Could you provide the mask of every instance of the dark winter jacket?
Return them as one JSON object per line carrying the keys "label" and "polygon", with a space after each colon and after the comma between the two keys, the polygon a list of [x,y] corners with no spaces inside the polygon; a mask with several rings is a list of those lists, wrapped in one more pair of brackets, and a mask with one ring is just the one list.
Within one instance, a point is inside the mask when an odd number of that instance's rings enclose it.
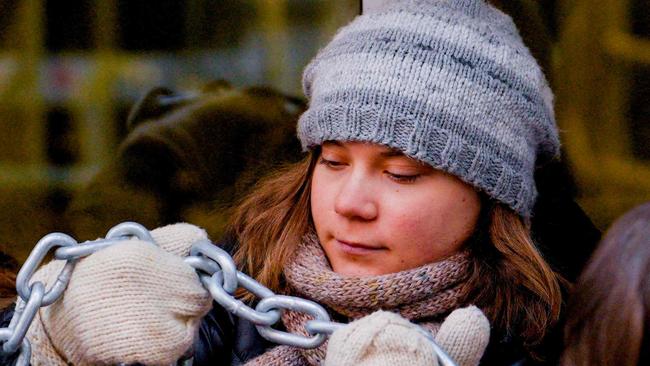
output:
{"label": "dark winter jacket", "polygon": [[213,308],[203,320],[200,326],[199,335],[194,347],[194,366],[222,365],[242,365],[247,361],[263,353],[274,345],[260,336],[257,331],[254,324],[250,322],[232,315],[216,303]]}

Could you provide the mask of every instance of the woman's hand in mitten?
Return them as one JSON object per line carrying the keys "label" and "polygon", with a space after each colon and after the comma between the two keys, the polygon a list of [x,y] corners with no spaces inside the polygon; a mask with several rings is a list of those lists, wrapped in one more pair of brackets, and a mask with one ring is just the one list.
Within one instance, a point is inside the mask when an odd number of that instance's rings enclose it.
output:
{"label": "woman's hand in mitten", "polygon": [[435,337],[437,344],[445,350],[454,360],[460,366],[477,366],[489,342],[490,334],[490,325],[488,320],[480,309],[475,306],[469,306],[469,307],[458,309],[452,312],[444,321]]}
{"label": "woman's hand in mitten", "polygon": [[[439,365],[430,340],[418,330],[416,325],[394,313],[379,311],[353,322],[333,333],[330,339],[324,366],[388,366],[403,365],[424,366]],[[451,313],[443,323],[436,337],[436,341],[459,366],[473,366],[477,365],[489,341],[489,322],[478,308],[471,306],[467,308],[458,309]]]}
{"label": "woman's hand in mitten", "polygon": [[[200,282],[195,270],[182,261],[197,240],[208,238],[204,230],[188,224],[175,224],[151,231],[157,245],[136,239],[130,239],[99,251],[78,261],[64,295],[52,305],[41,309],[27,335],[33,345],[32,365],[54,365],[71,363],[76,366],[119,363],[155,365],[170,364],[177,360],[191,347],[201,319],[211,308],[211,298]],[[53,261],[38,271],[33,279],[52,284],[64,262]]]}

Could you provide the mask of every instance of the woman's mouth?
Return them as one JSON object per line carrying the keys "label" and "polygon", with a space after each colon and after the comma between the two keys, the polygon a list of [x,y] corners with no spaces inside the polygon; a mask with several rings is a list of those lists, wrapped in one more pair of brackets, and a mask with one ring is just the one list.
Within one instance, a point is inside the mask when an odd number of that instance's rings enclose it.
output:
{"label": "woman's mouth", "polygon": [[335,239],[335,241],[342,252],[351,255],[365,255],[378,252],[379,251],[385,250],[388,248],[378,246],[374,246],[355,242],[351,242],[345,241],[339,239]]}

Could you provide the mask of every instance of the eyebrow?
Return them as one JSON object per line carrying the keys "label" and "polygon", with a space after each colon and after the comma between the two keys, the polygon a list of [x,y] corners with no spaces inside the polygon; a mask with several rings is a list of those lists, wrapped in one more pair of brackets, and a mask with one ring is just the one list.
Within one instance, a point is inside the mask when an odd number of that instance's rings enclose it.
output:
{"label": "eyebrow", "polygon": [[388,157],[398,157],[402,156],[406,157],[406,155],[402,152],[398,150],[390,148],[386,151],[380,153],[381,156]]}

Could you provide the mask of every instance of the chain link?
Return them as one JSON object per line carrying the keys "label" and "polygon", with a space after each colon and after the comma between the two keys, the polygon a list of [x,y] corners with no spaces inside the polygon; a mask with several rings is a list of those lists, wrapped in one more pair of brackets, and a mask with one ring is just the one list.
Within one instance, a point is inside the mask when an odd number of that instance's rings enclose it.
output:
{"label": "chain link", "polygon": [[[256,307],[256,310],[263,311],[286,309],[305,313],[321,321],[330,322],[330,317],[326,310],[318,304],[314,302],[296,297],[276,295],[261,300]],[[258,333],[267,339],[276,343],[286,344],[302,348],[316,348],[326,341],[327,334],[316,334],[311,337],[307,337],[300,335],[276,330],[270,327],[262,326],[257,326]]]}
{"label": "chain link", "polygon": [[213,260],[221,268],[223,275],[223,285],[221,286],[228,294],[233,295],[237,288],[237,270],[234,261],[228,253],[206,239],[203,239],[193,244],[190,250],[190,256],[201,256]]}
{"label": "chain link", "polygon": [[[23,301],[28,302],[31,295],[31,288],[29,282],[37,269],[48,254],[51,249],[59,247],[68,247],[77,244],[75,240],[66,234],[58,233],[51,233],[42,238],[37,244],[18,273],[16,279],[16,288],[19,295]],[[44,294],[42,306],[46,306],[51,304],[60,297],[66,287],[75,264],[75,260],[70,260],[65,265],[59,274],[56,281],[52,287]]]}
{"label": "chain link", "polygon": [[[28,366],[30,361],[31,355],[31,347],[30,342],[24,337],[21,343],[20,351],[18,357],[16,361],[16,366]],[[13,330],[10,328],[0,328],[0,341],[6,341],[13,337]]]}
{"label": "chain link", "polygon": [[14,353],[20,346],[38,310],[42,305],[45,292],[43,282],[35,282],[32,286],[31,291],[31,295],[28,302],[14,313],[14,318],[17,318],[11,329],[13,329],[13,333],[9,339],[4,343],[2,348],[5,353]]}
{"label": "chain link", "polygon": [[[189,255],[183,261],[196,270],[201,282],[217,303],[234,315],[254,323],[261,336],[274,343],[303,348],[314,348],[323,344],[329,335],[345,324],[332,322],[328,313],[322,306],[312,301],[293,296],[277,295],[272,291],[237,269],[233,259],[227,252],[205,239],[193,244]],[[0,343],[4,342],[0,351],[9,355],[19,350],[16,366],[28,366],[32,348],[25,335],[39,308],[54,303],[61,296],[67,285],[77,260],[129,238],[133,237],[156,244],[149,231],[141,225],[129,221],[116,226],[107,233],[106,238],[79,244],[72,238],[67,235],[59,233],[49,234],[39,241],[18,274],[16,284],[18,292],[23,302],[18,305],[8,328],[0,328]],[[54,284],[47,292],[41,282],[30,283],[31,278],[49,252],[54,249],[54,259],[67,261]],[[315,319],[306,322],[305,327],[309,337],[272,328],[281,320],[281,311],[290,310],[307,314]],[[435,341],[430,333],[421,328],[417,328],[431,343],[440,365],[445,366],[455,366],[455,363]],[[235,298],[234,294],[240,286],[261,299],[254,309],[243,302]],[[191,361],[184,360],[181,365],[191,365]]]}

